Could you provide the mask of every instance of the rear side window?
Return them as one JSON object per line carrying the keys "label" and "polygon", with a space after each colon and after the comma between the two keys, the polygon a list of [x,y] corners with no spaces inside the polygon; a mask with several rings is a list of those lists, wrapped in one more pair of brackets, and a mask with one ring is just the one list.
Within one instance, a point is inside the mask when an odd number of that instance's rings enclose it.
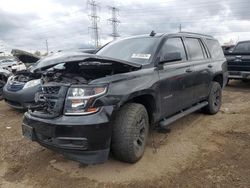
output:
{"label": "rear side window", "polygon": [[233,52],[248,53],[250,53],[250,42],[240,42],[242,43],[238,43]]}
{"label": "rear side window", "polygon": [[186,38],[186,43],[188,50],[190,59],[193,60],[201,60],[205,58],[204,55],[201,44],[199,40],[200,39],[194,38]]}
{"label": "rear side window", "polygon": [[218,41],[217,40],[207,39],[205,41],[209,51],[210,51],[210,53],[212,57],[213,58],[217,59],[222,58],[224,58],[224,54],[222,49]]}

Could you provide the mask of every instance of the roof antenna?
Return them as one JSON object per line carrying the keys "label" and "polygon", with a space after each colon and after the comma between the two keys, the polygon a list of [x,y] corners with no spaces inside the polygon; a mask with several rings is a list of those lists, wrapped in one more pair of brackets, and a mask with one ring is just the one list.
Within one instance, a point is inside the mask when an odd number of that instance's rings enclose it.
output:
{"label": "roof antenna", "polygon": [[150,34],[151,37],[155,36],[156,34],[154,30],[152,30]]}

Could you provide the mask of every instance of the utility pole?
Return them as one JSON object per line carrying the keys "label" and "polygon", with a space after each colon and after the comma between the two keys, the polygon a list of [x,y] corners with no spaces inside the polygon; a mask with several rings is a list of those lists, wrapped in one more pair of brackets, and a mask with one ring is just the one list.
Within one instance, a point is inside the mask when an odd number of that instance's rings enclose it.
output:
{"label": "utility pole", "polygon": [[91,27],[88,28],[92,30],[92,39],[94,42],[95,47],[98,48],[99,46],[99,31],[100,27],[99,29],[98,24],[100,18],[97,15],[97,11],[98,5],[95,0],[88,0],[88,4],[90,7],[91,12],[89,16],[92,23]]}
{"label": "utility pole", "polygon": [[182,32],[182,24],[180,24],[179,27],[179,32]]}
{"label": "utility pole", "polygon": [[48,41],[49,40],[46,40],[46,44],[47,56],[49,54]]}
{"label": "utility pole", "polygon": [[112,26],[112,32],[111,36],[112,36],[114,40],[117,40],[115,39],[121,35],[118,34],[117,27],[120,22],[120,20],[118,20],[117,15],[117,14],[119,11],[119,9],[115,7],[109,7],[109,10],[110,8],[112,14],[112,18],[108,19],[108,23],[109,21]]}

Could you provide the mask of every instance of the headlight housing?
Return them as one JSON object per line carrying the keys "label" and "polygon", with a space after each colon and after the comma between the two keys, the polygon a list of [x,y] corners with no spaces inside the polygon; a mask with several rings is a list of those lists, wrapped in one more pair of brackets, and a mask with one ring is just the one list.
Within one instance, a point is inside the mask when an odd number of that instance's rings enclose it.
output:
{"label": "headlight housing", "polygon": [[24,85],[23,89],[25,89],[36,86],[40,84],[41,84],[41,79],[35,79],[37,80],[32,80],[28,82]]}
{"label": "headlight housing", "polygon": [[65,108],[64,113],[66,115],[84,115],[94,113],[98,111],[100,109],[91,106],[93,101],[98,97],[102,96],[103,95],[107,92],[107,86],[97,86],[93,87],[73,87],[69,88],[65,104]]}

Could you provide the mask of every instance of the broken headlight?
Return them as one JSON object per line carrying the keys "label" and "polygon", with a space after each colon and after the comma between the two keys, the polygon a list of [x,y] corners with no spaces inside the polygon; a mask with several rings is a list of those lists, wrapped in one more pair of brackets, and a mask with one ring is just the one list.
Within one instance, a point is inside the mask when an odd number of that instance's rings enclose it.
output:
{"label": "broken headlight", "polygon": [[95,87],[75,87],[69,88],[66,100],[65,106],[65,110],[64,114],[67,115],[82,115],[94,113],[98,111],[99,109],[92,106],[92,102],[98,97],[105,94],[107,91],[107,87],[105,86],[97,86]]}

